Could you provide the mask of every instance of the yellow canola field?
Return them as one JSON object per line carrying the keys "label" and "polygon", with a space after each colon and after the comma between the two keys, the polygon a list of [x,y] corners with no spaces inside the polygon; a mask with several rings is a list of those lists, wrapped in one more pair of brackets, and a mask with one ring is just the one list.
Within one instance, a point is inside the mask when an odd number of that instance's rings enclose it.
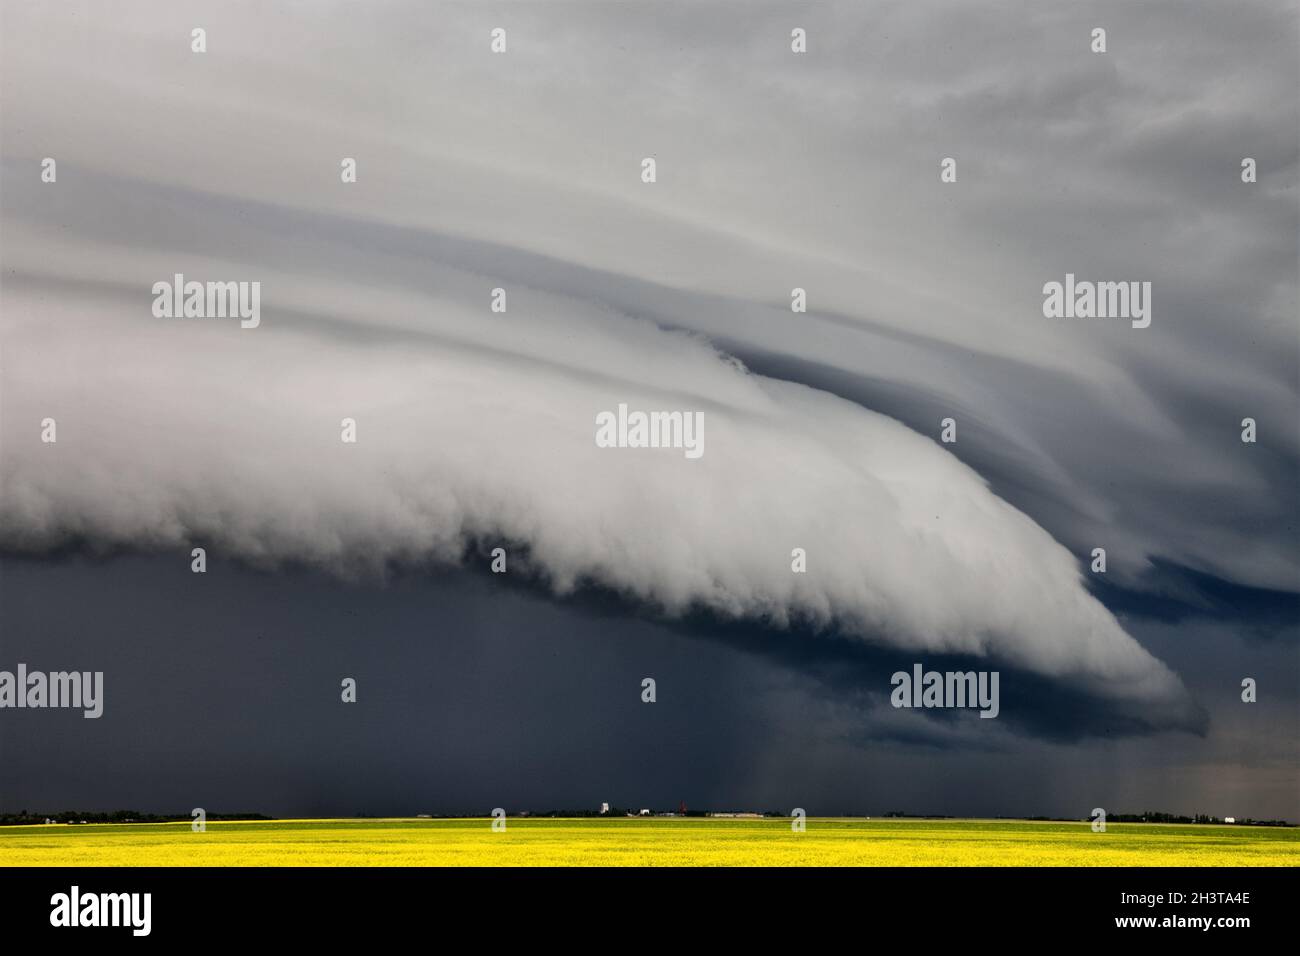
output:
{"label": "yellow canola field", "polygon": [[207,823],[206,832],[193,832],[188,824],[103,824],[0,827],[0,866],[1299,866],[1300,832],[1293,828],[1108,823],[1105,833],[1093,833],[1089,823],[1055,823],[1003,820],[807,819],[805,832],[793,832],[788,819],[657,818],[509,818],[505,832],[493,832],[490,819],[291,820]]}

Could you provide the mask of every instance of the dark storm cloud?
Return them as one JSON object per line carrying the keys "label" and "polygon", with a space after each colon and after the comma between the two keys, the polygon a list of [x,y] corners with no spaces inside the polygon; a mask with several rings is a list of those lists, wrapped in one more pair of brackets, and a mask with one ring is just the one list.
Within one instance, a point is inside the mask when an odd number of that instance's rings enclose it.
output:
{"label": "dark storm cloud", "polygon": [[[691,653],[803,682],[769,704],[805,710],[822,690],[846,707],[817,717],[855,743],[913,739],[953,755],[968,728],[883,712],[872,695],[880,670],[913,656],[1007,668],[1012,703],[992,737],[1062,742],[1211,726],[1225,709],[1185,693],[1208,663],[1165,640],[1154,658],[1142,644],[1151,617],[1206,623],[1205,644],[1266,631],[1287,641],[1300,568],[1296,344],[1296,11],[1284,3],[1046,6],[913,4],[414,4],[358,14],[350,5],[141,4],[112,8],[5,2],[3,84],[4,544],[11,549],[186,549],[190,543],[267,568],[303,562],[337,572],[456,563],[470,541],[509,540],[533,556],[531,580],[566,596],[595,584],[618,596],[612,640],[644,640],[676,611]],[[695,473],[590,455],[591,413],[624,398],[708,410],[710,452]],[[266,324],[255,332],[158,324],[145,290],[178,270],[193,277],[262,280]],[[1041,286],[1065,275],[1152,281],[1156,307],[1151,328],[1043,319]],[[725,732],[713,743],[693,728],[687,760],[762,759]],[[360,416],[367,458],[337,459],[337,421]],[[1081,579],[1079,562],[1097,545],[1108,548],[1108,587]],[[791,545],[812,545],[811,587],[791,585]],[[35,442],[34,421],[59,417],[59,459]],[[927,440],[949,414],[959,420],[959,442],[938,452]],[[509,27],[509,55],[487,53],[488,28]],[[310,606],[331,580],[302,578],[296,600]],[[509,316],[487,312],[493,286],[510,290]],[[358,183],[338,183],[339,157],[358,157]],[[210,53],[188,53],[192,26],[209,29]],[[939,185],[938,159],[957,157],[958,183]],[[794,25],[809,29],[810,53],[788,53]],[[661,164],[654,188],[636,180],[645,155]],[[808,289],[809,314],[789,313],[791,287]],[[57,187],[36,175],[45,155],[60,161]],[[1092,27],[1108,28],[1109,53],[1088,52]],[[278,599],[250,583],[250,616]],[[1241,184],[1239,161],[1257,157],[1261,181]],[[1244,416],[1260,421],[1260,443],[1239,442]],[[786,769],[813,757],[772,745]],[[555,767],[538,769],[538,794],[550,794]],[[844,759],[819,731],[820,760]],[[759,773],[744,792],[776,795]],[[367,731],[410,718],[394,709]],[[491,799],[467,788],[446,799]]]}

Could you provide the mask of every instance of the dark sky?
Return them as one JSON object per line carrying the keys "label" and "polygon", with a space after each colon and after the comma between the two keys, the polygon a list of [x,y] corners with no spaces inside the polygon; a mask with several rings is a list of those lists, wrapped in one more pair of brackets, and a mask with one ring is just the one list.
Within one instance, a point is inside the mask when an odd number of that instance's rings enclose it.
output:
{"label": "dark sky", "polygon": [[[252,810],[273,814],[399,814],[629,805],[806,809],[811,813],[1043,814],[1086,817],[1094,806],[1294,818],[1297,698],[1294,631],[1250,639],[1237,626],[1194,620],[1136,627],[1149,647],[1177,668],[1210,716],[1209,733],[1109,734],[1096,704],[1072,711],[1060,692],[1017,701],[1015,681],[1004,677],[1003,712],[996,722],[961,713],[957,726],[881,706],[896,659],[860,660],[842,638],[806,636],[802,656],[757,629],[655,624],[615,612],[608,597],[560,603],[488,575],[456,571],[356,586],[310,572],[263,573],[214,564],[206,575],[191,575],[185,556],[40,561],[6,558],[0,576],[4,660],[52,670],[75,665],[105,671],[105,716],[93,721],[67,711],[6,711],[0,725],[3,809],[98,808]],[[1237,674],[1258,675],[1261,700],[1253,706],[1238,701]],[[339,701],[339,682],[347,675],[358,679],[358,703]],[[641,679],[657,681],[657,702],[641,703]]]}

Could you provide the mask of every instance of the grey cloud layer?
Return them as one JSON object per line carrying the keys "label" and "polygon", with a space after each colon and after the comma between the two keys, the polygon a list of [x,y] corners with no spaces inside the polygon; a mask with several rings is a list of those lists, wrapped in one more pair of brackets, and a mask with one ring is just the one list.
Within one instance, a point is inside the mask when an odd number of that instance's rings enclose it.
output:
{"label": "grey cloud layer", "polygon": [[[979,14],[923,5],[642,5],[443,5],[357,17],[342,5],[286,14],[237,4],[70,10],[60,25],[34,4],[6,3],[5,80],[5,536],[11,547],[41,547],[72,536],[162,546],[200,535],[252,558],[303,558],[342,566],[374,558],[456,557],[466,533],[526,540],[540,569],[562,590],[587,577],[679,610],[691,603],[777,622],[796,614],[916,648],[986,653],[1122,700],[1153,702],[1182,724],[1190,713],[1181,685],[1083,591],[1075,555],[1104,543],[1116,574],[1133,576],[1158,556],[1250,585],[1294,589],[1296,580],[1295,129],[1294,13],[1284,6],[1246,3],[1217,19],[1211,6],[1104,7],[1112,53],[1088,54],[1084,14],[1009,6]],[[946,409],[1010,461],[1058,544],[925,438],[819,392],[743,373],[702,342],[662,327],[696,331],[744,357],[782,355]],[[589,431],[595,412],[621,401],[706,410],[708,452],[701,462],[595,450]],[[148,315],[148,286],[174,273],[263,281],[265,328],[159,322]],[[1044,321],[1039,288],[1065,274],[1154,281],[1157,309],[1151,330]],[[1207,52],[1238,48],[1251,63],[1228,79],[1207,71]],[[32,420],[60,417],[59,455],[32,443]],[[1235,424],[1248,413],[1261,421],[1267,448],[1241,446]],[[795,579],[787,563],[791,545],[809,547],[815,574]],[[810,30],[812,54],[788,54],[791,17]],[[1235,172],[1242,154],[1259,157],[1262,183],[1245,188]],[[361,444],[340,446],[335,423],[345,414],[361,421]],[[485,37],[496,24],[510,29],[511,53],[492,58]],[[34,181],[42,155],[61,158],[57,189]],[[661,182],[645,188],[635,178],[641,156],[657,156]],[[211,53],[195,58],[185,42],[192,25],[207,26]],[[937,159],[957,156],[959,184],[938,187]],[[487,289],[510,289],[508,317],[487,313]],[[338,158],[358,157],[360,183],[338,184]],[[787,294],[808,288],[811,315],[791,316]],[[1189,23],[1224,20],[1213,42]]]}

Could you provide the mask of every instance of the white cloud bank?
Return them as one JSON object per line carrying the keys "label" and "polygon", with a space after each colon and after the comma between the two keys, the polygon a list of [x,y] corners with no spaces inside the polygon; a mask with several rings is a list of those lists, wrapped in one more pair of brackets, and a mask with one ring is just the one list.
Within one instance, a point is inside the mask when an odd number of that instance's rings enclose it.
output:
{"label": "white cloud bank", "polygon": [[[804,619],[914,651],[971,653],[1079,685],[1098,695],[1151,709],[1157,723],[1184,720],[1192,711],[1179,679],[1137,644],[1083,587],[1077,560],[1029,519],[989,492],[980,477],[933,442],[898,423],[822,392],[750,374],[699,339],[562,300],[534,295],[526,317],[352,285],[267,276],[261,328],[241,331],[237,319],[154,319],[147,285],[97,285],[52,299],[44,279],[10,282],[3,301],[6,360],[0,547],[41,550],[77,537],[97,544],[184,550],[191,543],[258,563],[296,559],[344,572],[391,562],[458,561],[469,538],[527,542],[536,570],[561,594],[585,582],[596,582],[677,613],[694,606],[778,626]],[[706,454],[690,461],[678,450],[600,449],[594,443],[596,414],[621,402],[636,408],[699,410],[706,416]],[[58,443],[42,444],[38,423],[47,416],[58,421]],[[359,423],[356,445],[339,440],[344,416]],[[791,573],[793,547],[808,551],[808,573]]]}

